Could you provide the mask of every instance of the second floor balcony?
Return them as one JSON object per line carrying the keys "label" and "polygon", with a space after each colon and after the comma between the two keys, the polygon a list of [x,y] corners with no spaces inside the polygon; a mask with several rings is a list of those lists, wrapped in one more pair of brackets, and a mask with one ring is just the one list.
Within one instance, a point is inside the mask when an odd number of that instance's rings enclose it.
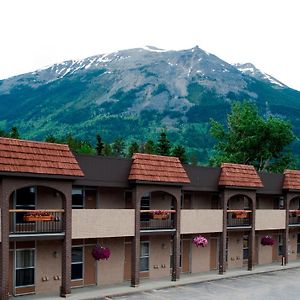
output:
{"label": "second floor balcony", "polygon": [[9,210],[10,216],[10,220],[9,229],[10,235],[19,235],[44,234],[63,233],[63,219],[64,211],[63,209],[35,210],[13,209]]}
{"label": "second floor balcony", "polygon": [[140,219],[140,229],[143,230],[170,230],[175,229],[175,215],[176,211],[174,210],[141,210]]}
{"label": "second floor balcony", "polygon": [[251,225],[251,219],[252,211],[250,210],[227,210],[227,227],[231,227],[235,228],[242,227],[250,227]]}
{"label": "second floor balcony", "polygon": [[300,210],[289,210],[289,225],[292,226],[300,226]]}

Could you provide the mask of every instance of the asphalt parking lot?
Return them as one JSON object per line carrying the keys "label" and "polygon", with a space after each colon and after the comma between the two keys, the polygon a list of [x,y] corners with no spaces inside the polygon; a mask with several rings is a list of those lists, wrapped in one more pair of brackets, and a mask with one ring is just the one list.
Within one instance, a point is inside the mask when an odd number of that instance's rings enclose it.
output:
{"label": "asphalt parking lot", "polygon": [[141,300],[154,299],[191,300],[195,299],[200,300],[204,299],[241,300],[266,300],[271,299],[290,300],[295,300],[300,299],[300,268],[287,270],[241,277],[224,279],[209,282],[205,282],[180,286],[158,290],[155,290],[117,297],[108,298],[108,299],[119,300]]}

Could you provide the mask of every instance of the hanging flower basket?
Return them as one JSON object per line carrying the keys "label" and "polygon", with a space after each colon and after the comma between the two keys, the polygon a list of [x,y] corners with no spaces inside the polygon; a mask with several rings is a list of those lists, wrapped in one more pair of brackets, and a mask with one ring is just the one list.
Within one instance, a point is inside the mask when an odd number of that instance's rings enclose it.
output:
{"label": "hanging flower basket", "polygon": [[262,245],[265,246],[270,246],[274,245],[274,241],[272,237],[267,235],[267,236],[262,237],[261,242]]}
{"label": "hanging flower basket", "polygon": [[167,220],[169,217],[170,213],[168,211],[162,210],[156,210],[152,211],[152,218],[154,219],[163,220]]}
{"label": "hanging flower basket", "polygon": [[53,215],[46,211],[32,211],[27,213],[23,216],[23,220],[28,222],[41,221],[52,221],[56,218]]}
{"label": "hanging flower basket", "polygon": [[110,249],[106,247],[101,247],[103,246],[96,245],[92,251],[92,256],[93,256],[95,260],[108,260],[108,257],[109,259],[111,252],[110,254]]}
{"label": "hanging flower basket", "polygon": [[204,237],[200,235],[198,236],[192,239],[194,240],[192,241],[195,246],[200,247],[198,246],[202,247],[206,247],[208,244],[208,240]]}

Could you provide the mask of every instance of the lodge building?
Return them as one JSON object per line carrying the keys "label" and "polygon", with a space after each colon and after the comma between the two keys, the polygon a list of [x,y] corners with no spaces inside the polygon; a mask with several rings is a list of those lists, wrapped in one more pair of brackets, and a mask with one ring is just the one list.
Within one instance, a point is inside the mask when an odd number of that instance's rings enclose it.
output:
{"label": "lodge building", "polygon": [[[142,284],[140,280],[146,278],[154,279],[168,277],[172,280],[180,280],[181,273],[192,274],[215,270],[221,274],[232,268],[247,268],[251,270],[257,265],[276,263],[280,264],[299,259],[300,250],[300,171],[287,170],[282,174],[259,173],[251,166],[226,163],[217,168],[182,165],[177,158],[137,153],[130,159],[82,155],[74,156],[66,145],[0,138],[0,186],[1,230],[0,283],[2,300],[18,295],[55,293],[63,297],[71,293],[72,288],[94,285],[101,286],[125,282],[134,287]],[[92,253],[97,245],[110,249],[110,259],[96,260]],[[192,242],[199,234],[209,242],[205,247],[196,247]],[[272,245],[262,244],[267,237]]]}

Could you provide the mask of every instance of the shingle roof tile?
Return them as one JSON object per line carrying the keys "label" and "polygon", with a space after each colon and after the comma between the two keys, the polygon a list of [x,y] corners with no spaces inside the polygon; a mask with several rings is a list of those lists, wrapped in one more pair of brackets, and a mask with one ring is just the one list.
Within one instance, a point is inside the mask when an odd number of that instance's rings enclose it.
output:
{"label": "shingle roof tile", "polygon": [[129,180],[149,181],[154,182],[179,183],[191,183],[180,161],[177,157],[171,157],[156,155],[149,154],[135,153],[133,156],[133,161],[130,172],[129,176]]}
{"label": "shingle roof tile", "polygon": [[285,189],[300,190],[300,170],[288,170],[288,169],[284,171],[284,174],[283,189]]}
{"label": "shingle roof tile", "polygon": [[219,180],[219,185],[222,186],[229,186],[258,188],[263,187],[263,185],[259,176],[255,169],[252,165],[247,165],[227,163],[223,163],[221,166],[221,172]]}
{"label": "shingle roof tile", "polygon": [[61,144],[55,144],[43,142],[28,141],[24,140],[5,138],[0,137],[0,172],[34,173],[41,174],[71,176],[84,176],[74,156],[67,145]]}

